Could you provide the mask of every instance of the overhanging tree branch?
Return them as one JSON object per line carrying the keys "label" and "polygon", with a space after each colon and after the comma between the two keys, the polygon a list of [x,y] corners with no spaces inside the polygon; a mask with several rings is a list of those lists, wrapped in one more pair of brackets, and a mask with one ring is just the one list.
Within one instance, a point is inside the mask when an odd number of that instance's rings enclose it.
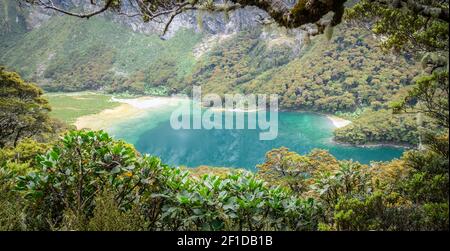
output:
{"label": "overhanging tree branch", "polygon": [[[109,10],[113,10],[121,15],[131,16],[141,16],[144,21],[151,21],[160,18],[166,18],[163,34],[167,32],[171,23],[177,15],[189,10],[203,10],[213,12],[223,12],[230,11],[249,6],[254,6],[264,11],[279,25],[290,28],[296,28],[306,24],[313,23],[319,24],[319,32],[322,32],[325,25],[319,23],[322,18],[330,12],[334,13],[333,18],[328,24],[335,26],[341,22],[344,11],[344,4],[347,0],[299,0],[292,6],[288,5],[282,0],[228,0],[223,3],[216,3],[212,0],[101,0],[103,5],[92,12],[84,13],[77,13],[54,4],[52,0],[20,0],[69,15],[81,18],[89,18]],[[404,9],[425,17],[437,19],[447,22],[449,21],[449,14],[448,5],[436,6],[427,5],[428,1],[402,0],[369,0],[370,3],[377,4],[391,8]],[[121,11],[126,1],[137,10],[137,13],[129,14]],[[97,1],[89,0],[90,5],[97,6]]]}
{"label": "overhanging tree branch", "polygon": [[[292,8],[281,0],[229,0],[224,3],[215,3],[210,0],[127,0],[131,3],[135,3],[138,6],[139,12],[135,14],[129,14],[122,12],[120,7],[124,0],[103,0],[103,6],[94,11],[86,13],[80,13],[69,10],[54,4],[52,0],[23,0],[23,1],[72,16],[83,18],[89,18],[112,9],[122,15],[131,16],[141,15],[144,21],[150,21],[162,17],[167,17],[167,22],[164,29],[164,33],[167,31],[170,24],[176,16],[188,10],[203,10],[213,12],[223,12],[230,11],[249,6],[255,6],[264,11],[276,22],[280,25],[290,28],[300,27],[305,24],[318,22],[322,17],[331,11],[335,13],[332,23],[334,25],[340,23],[344,7],[342,6],[346,0],[299,0]],[[89,0],[90,4],[96,6],[97,4],[93,1]]]}
{"label": "overhanging tree branch", "polygon": [[[105,0],[105,4],[100,9],[87,13],[80,13],[72,12],[56,6],[53,2],[52,0],[27,0],[27,2],[40,6],[46,9],[50,9],[64,14],[81,18],[89,18],[104,12],[111,8],[114,1],[115,0]],[[94,5],[92,1],[90,3]]]}

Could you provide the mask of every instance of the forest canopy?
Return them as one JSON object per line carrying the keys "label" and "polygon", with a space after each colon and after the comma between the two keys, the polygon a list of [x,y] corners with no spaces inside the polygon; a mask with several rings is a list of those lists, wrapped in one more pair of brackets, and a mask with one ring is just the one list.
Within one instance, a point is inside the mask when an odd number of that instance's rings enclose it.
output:
{"label": "forest canopy", "polygon": [[[400,141],[408,142],[419,137],[420,147],[405,152],[401,158],[386,162],[376,162],[366,165],[349,160],[338,160],[325,150],[316,149],[303,156],[283,147],[269,151],[255,173],[232,171],[219,176],[213,174],[195,175],[188,171],[166,165],[157,157],[141,154],[131,145],[121,140],[114,139],[104,131],[78,130],[51,130],[54,126],[48,116],[50,108],[39,87],[25,81],[16,73],[0,69],[1,142],[0,157],[0,230],[273,230],[374,230],[393,231],[416,230],[449,230],[449,175],[448,46],[448,1],[364,0],[347,9],[346,17],[355,22],[369,23],[373,33],[384,37],[382,47],[388,53],[406,52],[421,58],[421,68],[414,77],[401,69],[410,63],[403,59],[397,73],[404,81],[398,79],[391,85],[385,81],[390,77],[379,68],[376,77],[347,75],[325,69],[314,77],[309,95],[314,96],[322,92],[318,103],[311,103],[310,108],[320,105],[329,110],[342,112],[348,116],[359,112],[353,97],[358,94],[358,102],[368,104],[351,126],[337,131],[336,137],[358,142],[385,140],[385,135]],[[170,19],[189,8],[208,8],[212,11],[227,11],[233,6],[255,5],[266,11],[280,25],[290,27],[317,22],[329,11],[335,12],[327,28],[342,22],[345,0],[300,0],[293,7],[276,0],[230,0],[230,5],[220,7],[212,2],[194,1],[156,1],[136,0],[136,12],[146,20],[152,20],[166,13]],[[92,1],[93,9],[82,12],[49,0],[26,0],[26,2],[82,18],[89,18],[108,10],[121,14],[122,1],[116,0]],[[301,100],[296,88],[307,88],[288,80],[294,67],[273,76],[279,85],[277,91],[290,93],[282,100],[287,105],[296,106]],[[250,39],[254,32],[238,38],[248,43],[243,45],[241,54],[227,53],[234,43],[226,44],[223,56],[213,51],[209,61],[220,64],[219,57],[228,58],[240,57],[261,45]],[[261,67],[241,70],[239,64],[231,64],[221,72],[217,68],[213,73],[221,76],[240,71],[243,83],[259,70],[270,70],[260,54]],[[368,53],[364,39],[350,36],[354,42],[336,41],[335,50],[356,50]],[[264,86],[264,82],[256,79],[245,85],[244,91],[251,91]],[[207,79],[212,75],[201,61],[194,72]],[[157,86],[163,86],[169,74],[164,72],[165,79],[143,74],[140,79],[153,78]],[[345,61],[363,68],[368,66],[346,55]],[[382,94],[365,93],[359,85],[379,90]],[[163,70],[171,64],[151,65],[152,70]],[[382,119],[393,112],[400,114],[393,121]],[[315,63],[324,69],[323,61],[307,62],[313,68]],[[336,57],[333,51],[319,51],[328,54],[328,58]],[[268,54],[277,59],[277,50]],[[374,60],[383,61],[383,57],[376,55]],[[335,81],[345,76],[344,83]],[[373,114],[382,114],[375,120]],[[292,65],[302,65],[297,61]]]}

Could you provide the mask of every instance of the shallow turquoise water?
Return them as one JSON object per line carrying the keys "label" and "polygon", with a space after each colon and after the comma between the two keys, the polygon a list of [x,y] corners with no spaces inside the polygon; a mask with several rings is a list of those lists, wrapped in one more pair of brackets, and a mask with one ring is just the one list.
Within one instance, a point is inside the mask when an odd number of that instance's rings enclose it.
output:
{"label": "shallow turquoise water", "polygon": [[[372,161],[385,161],[400,157],[404,150],[400,148],[388,147],[372,147],[368,148],[348,146],[332,143],[332,132],[334,128],[330,120],[323,116],[312,113],[286,112],[279,112],[278,138],[268,141],[259,140],[259,129],[222,130],[214,129],[186,130],[182,129],[176,130],[172,129],[169,121],[171,109],[150,112],[143,117],[115,125],[111,129],[112,134],[117,138],[121,138],[133,144],[141,152],[159,156],[164,162],[174,166],[181,165],[192,167],[203,165],[237,167],[255,170],[255,165],[264,162],[265,153],[271,149],[283,146],[287,147],[291,150],[303,154],[307,153],[316,147],[328,150],[338,159],[351,159],[364,163]],[[247,114],[244,119],[248,121]]]}

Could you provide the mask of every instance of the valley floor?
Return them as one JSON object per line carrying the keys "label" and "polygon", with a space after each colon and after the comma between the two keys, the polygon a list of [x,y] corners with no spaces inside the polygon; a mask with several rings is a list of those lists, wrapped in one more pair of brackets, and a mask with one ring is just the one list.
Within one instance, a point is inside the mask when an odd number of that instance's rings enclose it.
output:
{"label": "valley floor", "polygon": [[74,124],[77,129],[89,128],[94,130],[107,129],[111,127],[111,125],[125,121],[132,118],[138,118],[145,115],[148,112],[165,107],[176,106],[181,102],[187,100],[183,98],[173,97],[152,97],[146,96],[144,97],[125,99],[120,99],[112,97],[110,101],[121,103],[117,107],[105,109],[97,113],[78,117]]}
{"label": "valley floor", "polygon": [[[188,99],[181,97],[164,97],[144,96],[136,98],[118,98],[106,95],[89,93],[65,94],[58,93],[57,96],[66,95],[64,102],[60,101],[57,103],[53,102],[53,105],[57,111],[62,111],[66,110],[65,113],[72,114],[75,118],[66,119],[60,116],[58,118],[65,120],[74,124],[77,129],[81,129],[86,128],[95,130],[106,129],[110,128],[111,125],[125,121],[132,118],[138,118],[153,110],[168,107],[179,105],[181,101],[185,101]],[[337,129],[348,125],[352,122],[334,115],[324,114]],[[98,95],[109,98],[108,102],[104,102],[100,105],[94,103],[90,104],[89,101],[89,96],[84,95]],[[71,99],[88,102],[85,109],[74,114],[73,111],[79,109],[83,109],[83,107],[70,107],[71,102],[73,106],[78,106]],[[55,94],[49,94],[49,98],[54,100]],[[225,111],[224,108],[218,111]]]}

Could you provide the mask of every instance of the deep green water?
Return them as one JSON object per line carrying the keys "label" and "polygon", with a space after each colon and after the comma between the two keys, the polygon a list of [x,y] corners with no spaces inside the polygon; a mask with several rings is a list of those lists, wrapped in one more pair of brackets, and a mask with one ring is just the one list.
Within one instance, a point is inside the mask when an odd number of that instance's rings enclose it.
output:
{"label": "deep green water", "polygon": [[265,153],[271,149],[283,146],[302,154],[307,153],[316,147],[328,150],[338,159],[351,159],[364,163],[372,161],[385,161],[400,157],[404,150],[400,148],[388,147],[355,147],[332,143],[332,132],[334,128],[330,120],[324,116],[312,113],[288,112],[279,112],[279,120],[278,136],[275,140],[265,141],[259,140],[259,129],[223,130],[212,129],[188,130],[173,130],[169,121],[171,109],[154,112],[150,112],[145,116],[138,119],[132,119],[113,126],[110,131],[117,138],[121,138],[133,144],[141,152],[158,156],[166,163],[177,166],[181,165],[192,167],[203,165],[233,167],[238,167],[255,170],[255,165],[264,162]]}

